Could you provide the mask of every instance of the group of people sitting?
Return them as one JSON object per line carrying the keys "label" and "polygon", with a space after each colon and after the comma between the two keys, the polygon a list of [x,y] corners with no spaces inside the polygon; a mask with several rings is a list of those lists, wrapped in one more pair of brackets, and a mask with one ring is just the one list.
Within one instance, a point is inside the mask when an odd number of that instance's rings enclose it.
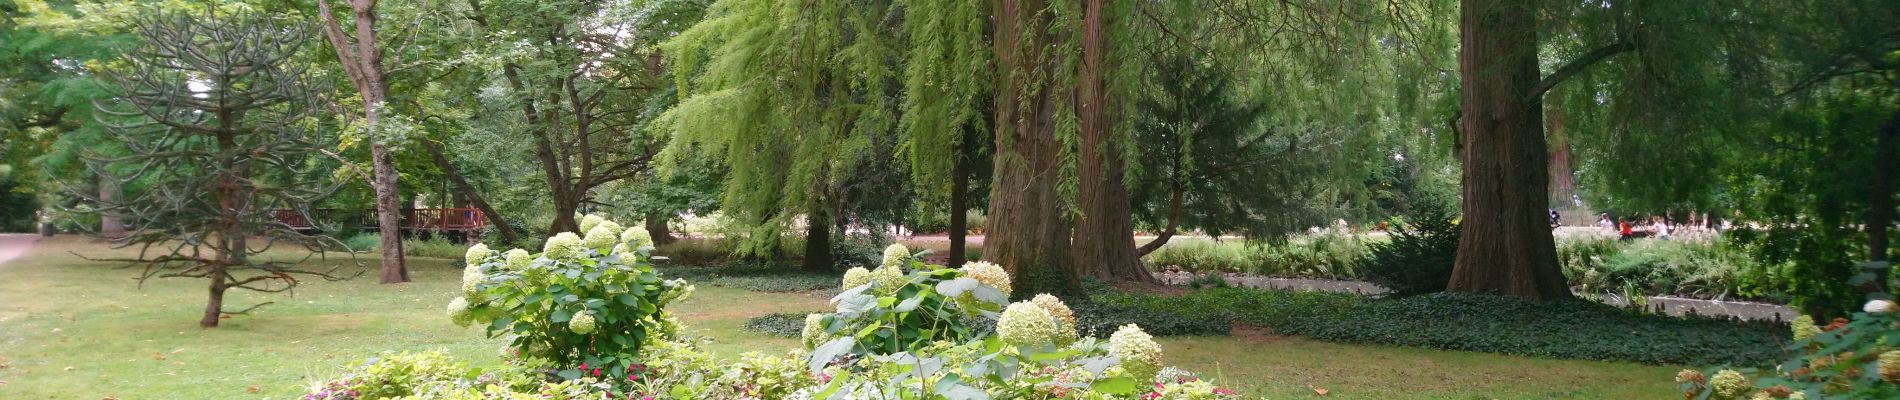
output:
{"label": "group of people sitting", "polygon": [[1687,221],[1680,223],[1674,223],[1664,216],[1651,216],[1645,225],[1641,219],[1632,220],[1628,218],[1614,218],[1608,213],[1601,213],[1596,223],[1603,231],[1613,233],[1624,239],[1651,237],[1666,239],[1671,237],[1672,233],[1699,233],[1707,231],[1718,231],[1722,228],[1705,214],[1690,213]]}

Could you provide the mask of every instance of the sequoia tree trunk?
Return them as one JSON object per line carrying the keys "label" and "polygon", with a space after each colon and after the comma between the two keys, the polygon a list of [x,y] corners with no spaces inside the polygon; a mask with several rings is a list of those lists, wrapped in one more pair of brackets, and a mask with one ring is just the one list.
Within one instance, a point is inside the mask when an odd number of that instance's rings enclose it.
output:
{"label": "sequoia tree trunk", "polygon": [[1130,194],[1122,182],[1124,170],[1121,148],[1127,141],[1112,129],[1113,119],[1108,115],[1109,97],[1105,80],[1109,65],[1109,46],[1104,26],[1108,24],[1105,6],[1106,0],[1083,0],[1082,5],[1082,48],[1074,104],[1079,124],[1080,145],[1077,172],[1077,199],[1082,212],[1077,220],[1072,249],[1075,264],[1081,274],[1107,281],[1157,282],[1140,260],[1134,244]]}
{"label": "sequoia tree trunk", "polygon": [[1050,32],[1053,16],[1043,11],[1047,4],[1040,0],[994,0],[993,7],[996,34],[992,45],[996,62],[994,93],[995,165],[990,202],[989,229],[986,234],[984,258],[1005,268],[1015,277],[1013,293],[1021,298],[1041,293],[1076,295],[1081,292],[1076,272],[1070,267],[1070,227],[1060,211],[1062,200],[1057,191],[1060,175],[1059,149],[1061,144],[1055,136],[1055,115],[1062,96],[1051,89],[1055,81]]}
{"label": "sequoia tree trunk", "polygon": [[1462,87],[1461,110],[1463,173],[1461,238],[1448,290],[1456,292],[1491,293],[1536,300],[1570,299],[1571,295],[1557,263],[1545,202],[1548,188],[1546,144],[1543,134],[1541,102],[1532,90],[1539,84],[1534,2],[1499,0],[1464,0],[1461,7],[1460,68]]}
{"label": "sequoia tree trunk", "polygon": [[1548,162],[1549,188],[1549,202],[1553,208],[1565,208],[1574,207],[1573,200],[1576,194],[1571,157],[1570,144],[1565,128],[1566,116],[1561,110],[1549,110],[1547,114],[1547,124],[1550,141],[1550,156]]}

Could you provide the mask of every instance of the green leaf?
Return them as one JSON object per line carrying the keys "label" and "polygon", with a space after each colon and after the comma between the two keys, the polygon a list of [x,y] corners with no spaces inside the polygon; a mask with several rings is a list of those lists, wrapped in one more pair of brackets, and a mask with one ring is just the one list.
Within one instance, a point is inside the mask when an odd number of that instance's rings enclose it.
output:
{"label": "green leaf", "polygon": [[1096,380],[1090,384],[1091,389],[1097,392],[1114,395],[1120,395],[1133,394],[1137,386],[1134,379],[1127,377],[1111,377]]}

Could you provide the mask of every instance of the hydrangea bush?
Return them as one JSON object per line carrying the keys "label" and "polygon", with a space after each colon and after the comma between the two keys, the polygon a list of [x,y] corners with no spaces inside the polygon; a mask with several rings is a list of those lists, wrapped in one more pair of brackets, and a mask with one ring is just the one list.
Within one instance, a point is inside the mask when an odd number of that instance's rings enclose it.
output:
{"label": "hydrangea bush", "polygon": [[1795,355],[1771,370],[1748,368],[1719,368],[1706,371],[1682,370],[1675,379],[1688,398],[1737,400],[1852,398],[1900,398],[1900,316],[1900,307],[1888,300],[1873,300],[1851,318],[1837,318],[1824,326],[1818,326],[1811,317],[1804,315],[1793,319],[1791,328],[1794,339],[1786,348],[1788,354]]}
{"label": "hydrangea bush", "polygon": [[[585,221],[593,238],[557,235],[538,256],[515,250],[499,255],[481,245],[471,249],[464,296],[450,301],[451,320],[457,323],[485,322],[492,334],[511,338],[502,354],[508,365],[492,372],[471,368],[439,352],[390,354],[366,360],[341,377],[314,383],[305,398],[331,400],[397,398],[430,399],[1049,399],[1210,400],[1239,398],[1237,394],[1179,369],[1163,366],[1163,350],[1139,325],[1124,325],[1105,340],[1077,335],[1072,311],[1058,297],[1043,295],[1005,306],[1008,276],[992,264],[975,264],[958,270],[924,264],[902,247],[887,252],[889,264],[854,275],[859,282],[837,298],[839,313],[807,316],[805,347],[780,355],[747,353],[734,360],[717,359],[703,348],[709,340],[678,335],[662,307],[691,289],[682,283],[661,281],[645,264],[645,247],[623,231],[612,244],[599,240],[605,220]],[[550,377],[539,363],[565,364],[580,365]],[[993,330],[976,326],[996,320]]]}
{"label": "hydrangea bush", "polygon": [[615,222],[591,215],[583,217],[584,237],[566,231],[548,239],[539,255],[518,248],[499,254],[479,243],[467,250],[462,297],[451,300],[448,311],[457,324],[483,323],[491,337],[508,337],[513,352],[523,358],[548,362],[564,377],[600,376],[623,379],[631,367],[638,364],[641,347],[659,337],[676,331],[677,324],[664,311],[664,306],[687,295],[693,288],[680,280],[666,281],[650,265],[651,236],[641,228],[623,228]]}

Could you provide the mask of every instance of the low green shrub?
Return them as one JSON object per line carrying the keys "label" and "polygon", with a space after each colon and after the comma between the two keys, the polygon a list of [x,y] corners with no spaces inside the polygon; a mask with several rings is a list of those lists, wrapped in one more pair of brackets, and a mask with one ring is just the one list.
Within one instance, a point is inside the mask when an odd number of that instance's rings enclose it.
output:
{"label": "low green shrub", "polygon": [[679,324],[663,311],[666,305],[688,295],[693,289],[682,280],[663,280],[647,260],[653,240],[642,227],[623,229],[617,224],[589,214],[579,225],[588,231],[585,237],[565,232],[548,239],[541,254],[532,254],[518,248],[499,254],[478,243],[467,250],[462,295],[451,302],[448,310],[457,324],[483,323],[490,337],[509,337],[511,349],[522,357],[550,362],[565,377],[571,379],[605,370],[609,377],[620,378],[636,363],[640,348],[654,337],[675,334]]}
{"label": "low green shrub", "polygon": [[1176,295],[1121,293],[1096,293],[1096,301],[1109,305],[1169,314],[1180,320],[1227,320],[1270,328],[1275,332],[1337,342],[1378,344],[1557,358],[1628,361],[1655,364],[1673,363],[1750,365],[1772,361],[1779,353],[1778,344],[1787,340],[1783,325],[1766,322],[1744,322],[1697,317],[1677,317],[1638,313],[1586,301],[1529,302],[1507,297],[1442,293],[1395,299],[1381,299],[1341,293],[1268,291],[1248,289],[1207,289]]}
{"label": "low green shrub", "polygon": [[1172,268],[1195,273],[1222,272],[1236,272],[1281,277],[1302,277],[1348,279],[1359,277],[1358,266],[1370,250],[1369,244],[1374,240],[1350,235],[1326,233],[1293,238],[1282,243],[1219,242],[1197,239],[1185,239],[1174,241],[1146,256],[1145,261],[1158,268]]}
{"label": "low green shrub", "polygon": [[702,238],[685,238],[666,244],[657,246],[653,253],[656,257],[665,257],[664,261],[656,259],[656,264],[673,266],[678,265],[695,266],[714,265],[731,262],[731,250],[723,240]]}
{"label": "low green shrub", "polygon": [[[974,264],[958,270],[925,265],[898,245],[886,253],[880,271],[854,270],[845,276],[851,289],[839,296],[837,314],[807,316],[801,334],[808,347],[779,357],[747,352],[736,360],[716,360],[702,348],[706,342],[668,333],[623,335],[628,332],[656,332],[648,323],[666,324],[661,306],[684,285],[648,281],[651,271],[638,271],[646,248],[632,234],[611,238],[597,227],[584,239],[566,233],[549,239],[547,248],[539,258],[518,250],[498,257],[481,245],[470,250],[464,297],[450,303],[452,322],[493,319],[492,327],[508,327],[511,346],[503,350],[509,366],[495,371],[472,369],[439,353],[397,354],[370,361],[339,378],[319,381],[304,398],[332,400],[403,398],[430,399],[799,399],[864,398],[936,400],[992,398],[1165,399],[1211,400],[1240,398],[1237,393],[1165,364],[1161,347],[1139,325],[1120,326],[1104,339],[1078,336],[1070,311],[1060,300],[1046,294],[996,310],[1007,297],[1008,275],[995,265]],[[612,287],[615,296],[604,300],[577,278],[598,280],[604,288],[632,281],[640,284]],[[962,326],[995,315],[994,329]],[[598,309],[617,305],[643,305],[637,309]],[[553,322],[569,309],[575,310],[565,323]],[[562,361],[585,360],[570,370]],[[663,293],[661,299],[644,299],[645,293]],[[542,296],[564,300],[537,302]]]}
{"label": "low green shrub", "polygon": [[341,239],[340,242],[351,252],[365,252],[376,251],[380,249],[381,242],[380,237],[376,232],[360,232]]}
{"label": "low green shrub", "polygon": [[741,328],[745,330],[777,337],[794,338],[801,336],[807,316],[814,313],[775,313],[749,318]]}
{"label": "low green shrub", "polygon": [[470,245],[454,243],[441,236],[428,239],[404,239],[403,244],[403,252],[405,256],[416,257],[441,258],[446,259],[462,258]]}
{"label": "low green shrub", "polygon": [[1457,254],[1460,236],[1459,227],[1450,213],[1413,215],[1408,223],[1393,229],[1390,242],[1372,244],[1370,254],[1360,268],[1366,281],[1388,289],[1387,295],[1394,297],[1407,297],[1444,291],[1451,277]]}
{"label": "low green shrub", "polygon": [[659,270],[667,275],[711,286],[726,287],[773,293],[802,292],[839,289],[839,275],[832,273],[818,273],[805,271],[794,266],[769,263],[732,262],[726,265],[702,267],[687,266],[675,267],[660,267]]}

